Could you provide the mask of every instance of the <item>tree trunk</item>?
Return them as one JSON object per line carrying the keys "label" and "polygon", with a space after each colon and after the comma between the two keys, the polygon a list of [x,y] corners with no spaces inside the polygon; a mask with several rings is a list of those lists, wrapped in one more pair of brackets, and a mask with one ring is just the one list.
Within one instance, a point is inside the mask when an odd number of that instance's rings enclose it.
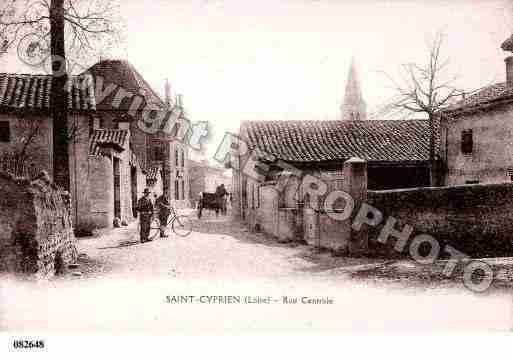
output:
{"label": "tree trunk", "polygon": [[437,175],[437,166],[435,152],[435,132],[434,128],[435,114],[429,114],[429,166],[430,186],[438,186]]}
{"label": "tree trunk", "polygon": [[55,184],[69,191],[70,185],[69,158],[68,144],[69,139],[67,118],[68,120],[68,96],[67,85],[68,77],[65,51],[64,28],[65,24],[64,13],[64,0],[51,0],[50,13],[51,37],[52,80],[50,104],[51,112],[53,120],[53,175]]}

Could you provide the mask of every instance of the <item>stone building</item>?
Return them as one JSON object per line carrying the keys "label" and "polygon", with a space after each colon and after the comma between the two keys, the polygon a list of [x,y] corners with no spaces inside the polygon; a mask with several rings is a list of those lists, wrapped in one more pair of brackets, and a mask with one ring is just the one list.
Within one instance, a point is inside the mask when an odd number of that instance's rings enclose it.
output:
{"label": "stone building", "polygon": [[[248,208],[257,208],[259,201],[259,188],[265,181],[274,181],[281,173],[282,162],[301,171],[304,175],[309,174],[320,175],[334,173],[342,169],[344,162],[354,157],[362,158],[367,161],[369,190],[420,187],[429,185],[429,125],[427,120],[394,120],[381,121],[372,121],[255,121],[245,122],[241,125],[239,137],[253,152],[254,158],[250,165],[267,169],[262,174],[260,183],[236,170],[233,177],[234,206],[239,208],[237,213],[244,219]],[[243,169],[248,158],[233,153]]]}
{"label": "stone building", "polygon": [[[445,183],[449,185],[480,183],[493,183],[508,182],[513,181],[513,124],[511,120],[513,116],[513,55],[505,58],[506,81],[487,86],[462,99],[441,114],[441,136],[443,143],[442,147],[447,168]],[[513,52],[513,35],[500,46],[506,51]]]}
{"label": "stone building", "polygon": [[[112,226],[115,217],[127,223],[135,218],[134,204],[146,185],[158,184],[159,178],[147,178],[149,173],[159,174],[148,159],[149,146],[148,133],[141,129],[141,120],[148,116],[149,108],[164,108],[164,104],[138,72],[126,61],[109,60],[100,62],[81,75],[70,77],[68,84],[69,95],[70,162],[71,192],[73,213],[72,217],[75,229],[88,232],[95,228]],[[26,151],[28,157],[24,164],[34,172],[45,169],[53,176],[52,122],[50,115],[50,91],[52,83],[52,76],[40,75],[0,74],[0,151],[4,156],[19,153],[30,138]],[[2,161],[4,168],[10,164]]]}
{"label": "stone building", "polygon": [[197,161],[189,160],[189,167],[190,189],[190,197],[192,201],[197,201],[200,192],[207,192],[214,193],[219,185],[224,184],[227,192],[231,192],[232,186],[232,178],[226,175],[226,169],[224,168],[214,167],[209,165],[208,161],[204,160],[199,162]]}
{"label": "stone building", "polygon": [[167,195],[172,205],[177,208],[185,208],[190,206],[189,172],[188,168],[189,160],[189,148],[183,141],[188,130],[189,124],[183,104],[183,99],[182,95],[178,95],[173,99],[169,82],[166,79],[165,92],[165,108],[172,115],[167,120],[169,125],[166,131],[157,131],[149,137],[148,154],[152,167],[160,167],[162,170],[162,182],[163,190]]}

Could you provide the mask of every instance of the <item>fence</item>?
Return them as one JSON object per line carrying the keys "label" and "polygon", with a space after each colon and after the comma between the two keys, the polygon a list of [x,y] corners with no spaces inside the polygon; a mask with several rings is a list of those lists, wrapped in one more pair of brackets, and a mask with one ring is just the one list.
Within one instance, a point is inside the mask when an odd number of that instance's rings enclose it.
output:
{"label": "fence", "polygon": [[14,153],[4,153],[0,155],[0,171],[8,173],[18,178],[24,178],[31,179],[36,177],[39,172],[35,165],[32,164],[28,165],[18,154]]}

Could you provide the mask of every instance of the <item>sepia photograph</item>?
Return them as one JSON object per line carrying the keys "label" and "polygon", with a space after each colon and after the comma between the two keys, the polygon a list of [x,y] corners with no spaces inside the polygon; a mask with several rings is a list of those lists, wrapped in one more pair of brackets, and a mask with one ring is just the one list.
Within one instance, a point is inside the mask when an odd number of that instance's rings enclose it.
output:
{"label": "sepia photograph", "polygon": [[511,0],[276,0],[0,0],[0,332],[7,335],[7,353],[47,351],[52,333],[146,336],[281,333],[510,332],[513,327],[513,7]]}

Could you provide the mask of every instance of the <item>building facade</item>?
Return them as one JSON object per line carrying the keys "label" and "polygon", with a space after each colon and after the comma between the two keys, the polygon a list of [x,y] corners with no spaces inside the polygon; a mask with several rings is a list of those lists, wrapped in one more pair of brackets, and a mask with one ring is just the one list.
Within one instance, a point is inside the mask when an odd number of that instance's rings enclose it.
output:
{"label": "building facade", "polygon": [[[505,58],[506,70],[506,81],[485,87],[470,95],[450,107],[441,114],[441,135],[446,166],[445,185],[452,185],[509,182],[513,180],[513,126],[512,120],[513,116],[513,55]],[[502,44],[502,49],[506,51],[513,51],[513,37],[511,37]]]}
{"label": "building facade", "polygon": [[219,185],[224,184],[227,192],[231,193],[232,189],[232,178],[226,174],[226,169],[210,166],[207,160],[198,162],[190,160],[189,163],[190,195],[191,201],[196,202],[201,192],[205,192],[214,193]]}
{"label": "building facade", "polygon": [[[136,217],[135,205],[145,187],[151,186],[162,193],[161,169],[154,168],[148,158],[148,134],[140,125],[145,113],[145,103],[164,107],[164,104],[132,66],[124,61],[102,61],[81,75],[71,77],[68,83],[69,101],[68,128],[70,132],[70,188],[73,210],[73,223],[76,231],[88,233],[93,229],[112,226],[116,217],[122,222],[129,222]],[[53,178],[53,157],[52,122],[50,114],[50,92],[52,84],[52,76],[36,75],[0,74],[0,165],[4,170],[32,176],[43,169]],[[24,159],[20,160],[22,152]]]}
{"label": "building facade", "polygon": [[[241,126],[239,138],[246,145],[235,144],[237,148],[250,148],[251,158],[248,158],[247,150],[242,156],[238,150],[232,154],[232,160],[236,163],[233,176],[234,206],[239,208],[238,215],[245,219],[248,208],[254,209],[258,207],[260,193],[259,189],[265,182],[278,180],[283,170],[283,164],[290,167],[292,171],[299,170],[302,176],[313,175],[320,177],[340,171],[346,161],[354,157],[367,161],[368,175],[368,188],[375,190],[429,186],[429,124],[427,120],[375,121],[256,121],[244,122]],[[258,176],[250,176],[247,172],[253,173],[259,169]]]}
{"label": "building facade", "polygon": [[190,207],[189,171],[188,167],[189,161],[189,148],[184,141],[189,130],[190,123],[187,117],[183,104],[183,100],[181,94],[172,99],[169,82],[166,81],[165,90],[165,108],[169,115],[164,121],[163,130],[157,131],[150,136],[150,142],[148,148],[148,157],[153,167],[158,167],[162,168],[162,181],[163,191],[167,196],[174,207],[179,208],[185,208]]}

